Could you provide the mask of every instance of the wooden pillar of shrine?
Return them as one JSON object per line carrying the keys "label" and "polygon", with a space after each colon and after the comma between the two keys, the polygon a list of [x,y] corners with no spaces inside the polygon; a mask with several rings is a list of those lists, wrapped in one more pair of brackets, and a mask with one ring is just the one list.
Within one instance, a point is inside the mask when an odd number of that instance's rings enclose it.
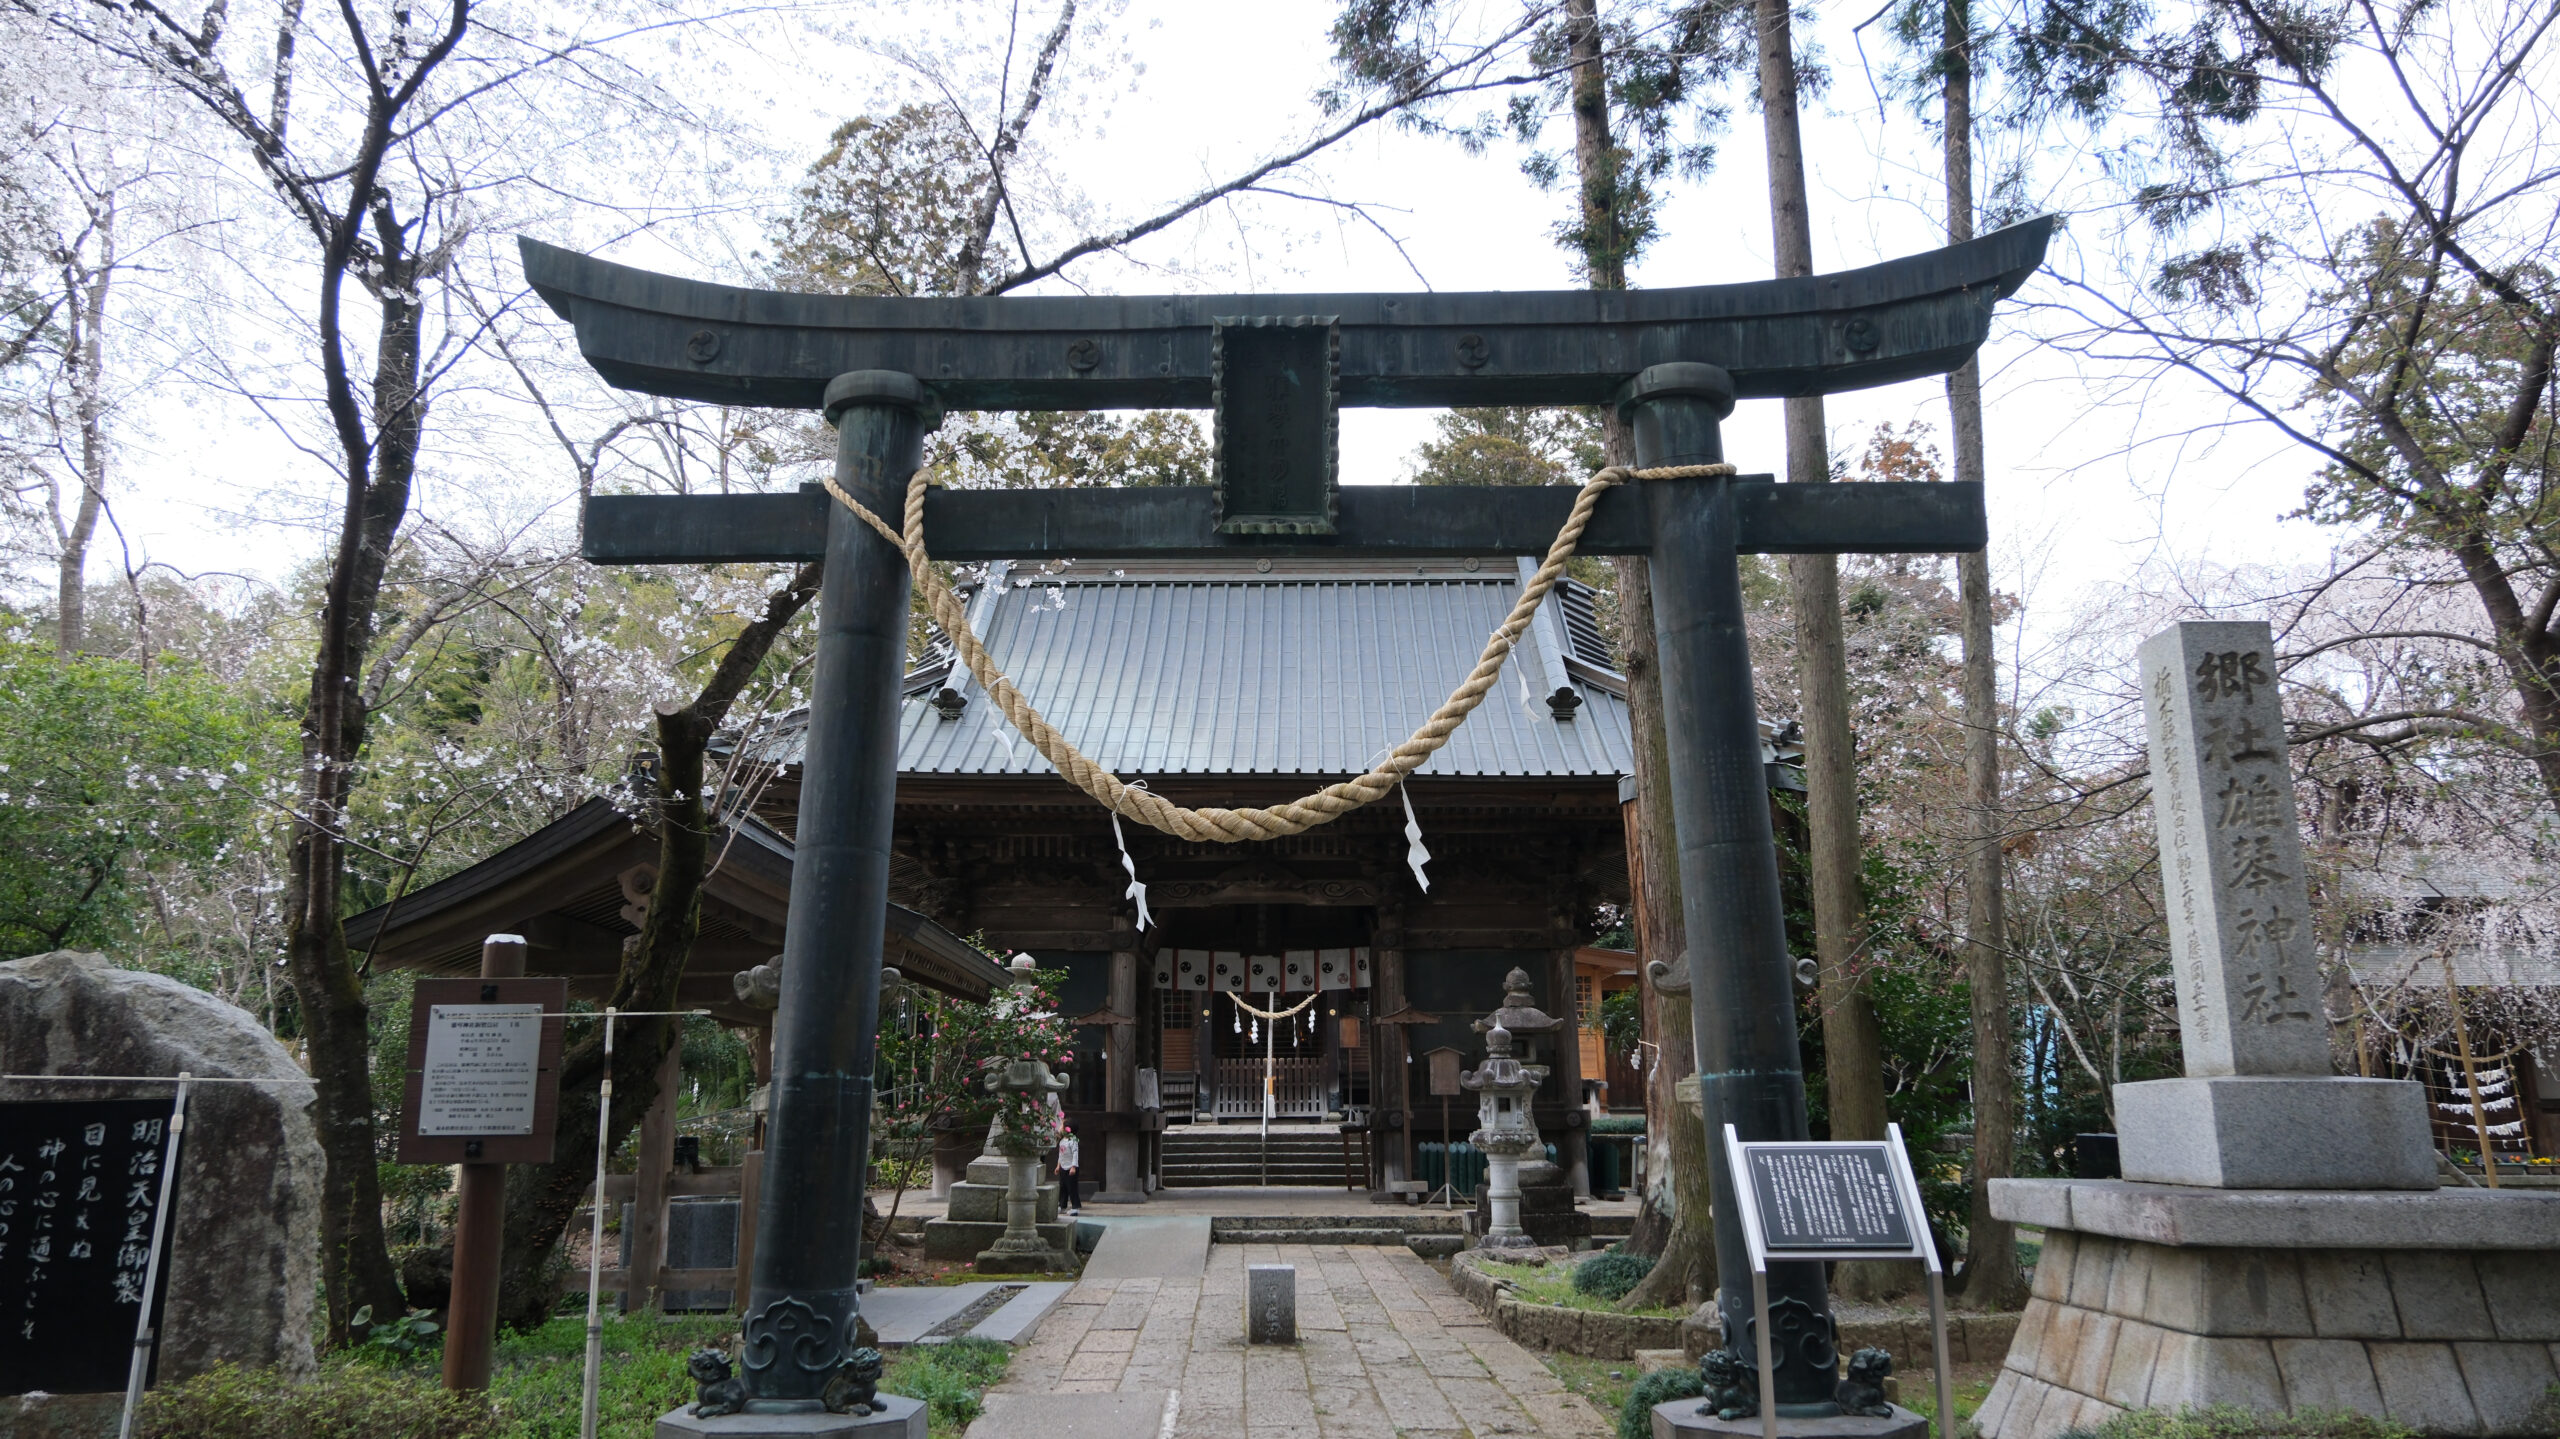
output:
{"label": "wooden pillar of shrine", "polygon": [[1219,993],[1214,987],[1198,991],[1199,1001],[1196,1019],[1193,1065],[1195,1084],[1194,1123],[1215,1123],[1215,1026]]}
{"label": "wooden pillar of shrine", "polygon": [[[1412,1176],[1413,1134],[1409,1036],[1404,1025],[1372,1023],[1370,1031],[1373,1161],[1377,1196],[1390,1196]],[[1380,926],[1373,936],[1372,1019],[1394,1015],[1407,1007],[1405,940],[1401,907],[1382,909]]]}
{"label": "wooden pillar of shrine", "polygon": [[1101,1184],[1091,1197],[1098,1203],[1140,1203],[1146,1199],[1142,1153],[1143,1140],[1136,1103],[1139,936],[1130,917],[1114,916],[1105,1007],[1111,1017],[1105,1028],[1105,1132],[1098,1147],[1089,1136],[1084,1147],[1090,1156],[1098,1148],[1102,1163]]}
{"label": "wooden pillar of shrine", "polygon": [[1550,1079],[1564,1108],[1562,1128],[1550,1136],[1557,1148],[1557,1162],[1578,1198],[1591,1196],[1587,1112],[1583,1106],[1579,1010],[1575,961],[1576,945],[1571,934],[1558,936],[1558,947],[1550,952],[1547,962],[1552,1003],[1549,1011],[1566,1021],[1555,1033]]}
{"label": "wooden pillar of shrine", "polygon": [[[758,1221],[765,1162],[765,1115],[760,1108],[751,1128],[749,1148],[742,1154],[732,1310],[743,1312],[747,1306],[758,1235]],[[749,1049],[752,1073],[759,1099],[768,1094],[772,1078],[771,1028],[767,1025],[743,1030]]]}
{"label": "wooden pillar of shrine", "polygon": [[680,1025],[656,1074],[656,1096],[641,1123],[637,1148],[626,1270],[625,1312],[654,1308],[659,1302],[659,1273],[664,1266],[667,1232],[667,1208],[674,1155],[676,1097],[681,1083],[682,1034]]}

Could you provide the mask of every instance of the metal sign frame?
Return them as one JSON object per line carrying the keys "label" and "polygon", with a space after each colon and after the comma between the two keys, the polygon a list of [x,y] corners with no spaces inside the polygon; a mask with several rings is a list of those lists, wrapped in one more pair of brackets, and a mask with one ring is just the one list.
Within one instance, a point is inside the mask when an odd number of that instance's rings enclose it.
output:
{"label": "metal sign frame", "polygon": [[1903,1248],[1860,1248],[1784,1253],[1778,1262],[1802,1262],[1919,1260],[1924,1266],[1929,1297],[1939,1435],[1956,1434],[1944,1302],[1943,1268],[1928,1225],[1925,1208],[1899,1125],[1889,1123],[1884,1141],[1742,1141],[1733,1123],[1722,1126],[1726,1164],[1751,1265],[1761,1418],[1764,1439],[1777,1439],[1777,1406],[1774,1400],[1774,1354],[1769,1315],[1768,1272],[1772,1257],[1747,1159],[1756,1152],[1816,1149],[1883,1154],[1895,1180],[1894,1193],[1913,1241]]}

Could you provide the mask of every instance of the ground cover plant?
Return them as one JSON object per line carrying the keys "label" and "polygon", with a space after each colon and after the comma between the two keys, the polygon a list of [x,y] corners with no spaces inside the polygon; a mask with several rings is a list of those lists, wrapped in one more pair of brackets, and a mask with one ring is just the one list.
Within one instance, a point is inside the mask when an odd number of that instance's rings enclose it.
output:
{"label": "ground cover plant", "polygon": [[[582,1316],[563,1315],[533,1330],[501,1337],[490,1388],[485,1396],[454,1395],[440,1388],[441,1338],[404,1351],[366,1345],[324,1360],[315,1380],[295,1386],[268,1372],[227,1366],[147,1394],[136,1428],[143,1439],[578,1439],[586,1330]],[[734,1319],[728,1316],[609,1317],[605,1326],[597,1430],[602,1439],[649,1439],[658,1416],[693,1397],[684,1358],[697,1347],[739,1348]],[[897,1353],[886,1370],[881,1389],[926,1401],[932,1439],[958,1439],[1010,1362],[1005,1345],[966,1339]]]}
{"label": "ground cover plant", "polygon": [[[1616,1294],[1579,1288],[1577,1276],[1592,1260],[1580,1265],[1549,1264],[1533,1265],[1494,1261],[1481,1264],[1482,1273],[1513,1286],[1514,1297],[1521,1302],[1593,1311],[1622,1312],[1655,1317],[1677,1317],[1688,1312],[1685,1306],[1662,1306],[1626,1311],[1617,1310],[1616,1299],[1627,1291],[1623,1289]],[[1602,1254],[1598,1259],[1626,1259],[1630,1256]]]}
{"label": "ground cover plant", "polygon": [[2384,1419],[2349,1413],[2312,1411],[2291,1415],[2267,1414],[2220,1406],[2211,1410],[2133,1411],[2095,1427],[2070,1430],[2061,1439],[2414,1439],[2417,1431]]}

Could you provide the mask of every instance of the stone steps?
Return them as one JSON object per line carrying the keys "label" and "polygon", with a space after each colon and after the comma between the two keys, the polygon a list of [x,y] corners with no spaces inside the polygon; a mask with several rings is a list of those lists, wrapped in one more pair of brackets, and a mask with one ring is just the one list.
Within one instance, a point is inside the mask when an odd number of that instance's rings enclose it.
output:
{"label": "stone steps", "polygon": [[1272,1132],[1267,1145],[1256,1130],[1241,1127],[1224,1129],[1195,1127],[1164,1133],[1161,1181],[1165,1188],[1286,1187],[1343,1187],[1358,1176],[1356,1153],[1347,1167],[1341,1135],[1331,1130],[1285,1130]]}
{"label": "stone steps", "polygon": [[1213,1242],[1227,1244],[1287,1244],[1353,1246],[1398,1246],[1404,1242],[1404,1234],[1398,1230],[1370,1227],[1329,1227],[1318,1229],[1294,1230],[1241,1230],[1216,1234]]}
{"label": "stone steps", "polygon": [[1269,1216],[1220,1216],[1212,1219],[1211,1241],[1218,1244],[1277,1244],[1401,1246],[1409,1233],[1465,1235],[1467,1211],[1440,1213],[1381,1213],[1374,1215]]}

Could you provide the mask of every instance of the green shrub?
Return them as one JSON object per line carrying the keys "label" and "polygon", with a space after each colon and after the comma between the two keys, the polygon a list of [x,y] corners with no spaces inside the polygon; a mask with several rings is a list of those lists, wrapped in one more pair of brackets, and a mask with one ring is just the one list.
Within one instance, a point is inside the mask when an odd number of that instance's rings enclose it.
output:
{"label": "green shrub", "polygon": [[2259,1413],[2228,1406],[2206,1410],[2136,1411],[2120,1415],[2097,1427],[2069,1430],[2059,1439],[2415,1439],[2416,1431],[2388,1420],[2350,1413],[2306,1411],[2290,1415]]}
{"label": "green shrub", "polygon": [[1700,1397],[1704,1390],[1700,1373],[1692,1366],[1657,1371],[1640,1378],[1629,1393],[1618,1427],[1618,1439],[1653,1439],[1652,1410],[1657,1405],[1671,1400]]}
{"label": "green shrub", "polygon": [[[658,1416],[693,1399],[695,1387],[685,1368],[685,1351],[681,1346],[642,1342],[623,1349],[612,1344],[610,1334],[600,1373],[598,1412],[600,1436],[649,1436]],[[499,1439],[580,1439],[584,1366],[582,1352],[561,1358],[500,1366],[492,1376],[490,1394],[504,1420]]]}
{"label": "green shrub", "polygon": [[358,1308],[349,1318],[350,1331],[363,1331],[366,1337],[350,1351],[353,1359],[397,1368],[441,1352],[440,1325],[431,1318],[432,1311],[424,1309],[411,1310],[406,1316],[379,1323],[373,1322],[370,1305]]}
{"label": "green shrub", "polygon": [[1002,1379],[1013,1353],[1007,1345],[989,1340],[961,1338],[943,1344],[911,1347],[888,1366],[881,1384],[881,1391],[924,1400],[937,1434],[947,1426],[954,1433],[979,1416],[984,1391]]}
{"label": "green shrub", "polygon": [[137,1431],[146,1439],[493,1439],[501,1432],[490,1404],[481,1396],[450,1393],[414,1377],[354,1366],[328,1366],[308,1384],[291,1385],[272,1372],[222,1365],[189,1380],[148,1392],[138,1413]]}
{"label": "green shrub", "polygon": [[1608,1251],[1586,1260],[1574,1267],[1573,1284],[1577,1291],[1614,1302],[1625,1297],[1650,1273],[1656,1262],[1653,1257]]}

